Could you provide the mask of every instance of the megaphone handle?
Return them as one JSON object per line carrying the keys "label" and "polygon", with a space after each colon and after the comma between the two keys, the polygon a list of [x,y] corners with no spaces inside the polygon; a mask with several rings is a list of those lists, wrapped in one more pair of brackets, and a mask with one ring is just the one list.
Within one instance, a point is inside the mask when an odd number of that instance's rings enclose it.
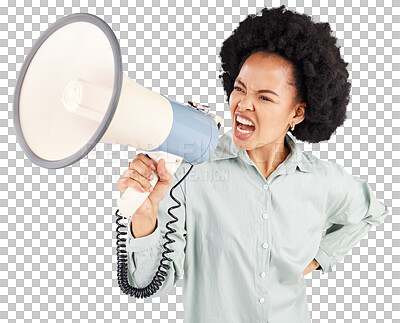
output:
{"label": "megaphone handle", "polygon": [[[122,216],[126,219],[133,215],[137,210],[144,202],[150,193],[151,192],[140,192],[133,188],[128,187],[122,196],[117,200],[117,204]],[[176,171],[183,159],[182,157],[161,151],[151,152],[144,152],[142,153],[146,154],[154,161],[158,164],[159,160],[164,157],[165,161],[165,165],[167,170],[172,176]],[[149,182],[154,188],[158,180],[158,176],[156,172],[157,171],[153,171],[153,179]]]}

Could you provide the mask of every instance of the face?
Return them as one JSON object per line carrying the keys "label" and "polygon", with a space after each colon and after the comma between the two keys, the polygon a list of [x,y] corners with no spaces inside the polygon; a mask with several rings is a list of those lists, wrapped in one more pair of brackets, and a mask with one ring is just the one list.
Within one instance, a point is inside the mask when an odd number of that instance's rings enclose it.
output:
{"label": "face", "polygon": [[[297,125],[304,119],[305,103],[298,103],[293,101],[296,94],[295,86],[288,84],[293,82],[292,75],[292,67],[290,63],[283,58],[279,56],[271,54],[267,55],[263,52],[258,52],[251,55],[242,66],[234,84],[234,88],[229,98],[229,102],[232,120],[233,136],[234,143],[239,147],[250,150],[262,147],[267,144],[276,143],[283,143],[287,131],[293,122]],[[249,123],[250,121],[253,125],[245,125]]]}

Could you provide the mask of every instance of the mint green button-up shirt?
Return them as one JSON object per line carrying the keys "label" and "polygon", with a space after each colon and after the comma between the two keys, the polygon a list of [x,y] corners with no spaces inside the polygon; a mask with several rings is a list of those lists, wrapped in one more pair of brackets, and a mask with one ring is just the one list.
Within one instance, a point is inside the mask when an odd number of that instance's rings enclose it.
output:
{"label": "mint green button-up shirt", "polygon": [[[168,254],[172,261],[166,279],[158,291],[152,297],[166,295],[180,278],[184,278],[183,299],[185,323],[305,323],[311,321],[307,302],[306,283],[302,273],[309,263],[315,258],[321,266],[322,273],[328,272],[367,234],[371,227],[381,225],[388,213],[388,208],[376,198],[368,183],[346,172],[342,166],[301,151],[290,133],[285,135],[285,143],[290,149],[290,153],[268,178],[264,177],[245,150],[234,145],[231,129],[222,136],[212,157],[202,165],[195,165],[189,175],[173,192],[182,205],[171,212],[180,219],[173,226],[176,232],[167,236],[176,241],[167,246],[175,251]],[[164,235],[167,231],[165,224],[173,219],[167,213],[168,208],[177,204],[167,195],[160,203],[156,230],[151,235],[134,239],[130,228],[127,241],[128,260],[128,280],[133,287],[145,287],[151,282],[162,258]],[[182,163],[174,175],[172,187],[188,170],[191,165]]]}

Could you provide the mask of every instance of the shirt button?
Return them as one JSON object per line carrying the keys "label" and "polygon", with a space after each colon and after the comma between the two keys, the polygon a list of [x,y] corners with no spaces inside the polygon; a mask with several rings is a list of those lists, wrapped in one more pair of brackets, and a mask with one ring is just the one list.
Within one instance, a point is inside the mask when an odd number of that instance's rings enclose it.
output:
{"label": "shirt button", "polygon": [[264,303],[265,301],[265,299],[263,297],[259,299],[260,304],[261,303]]}
{"label": "shirt button", "polygon": [[268,184],[264,184],[263,186],[264,190],[266,190],[270,187],[269,186]]}
{"label": "shirt button", "polygon": [[262,272],[260,275],[262,278],[265,277],[265,272]]}
{"label": "shirt button", "polygon": [[261,216],[265,219],[267,219],[269,215],[266,213],[265,213]]}
{"label": "shirt button", "polygon": [[263,243],[262,247],[263,245],[263,248],[266,248],[264,249],[268,248],[268,243]]}

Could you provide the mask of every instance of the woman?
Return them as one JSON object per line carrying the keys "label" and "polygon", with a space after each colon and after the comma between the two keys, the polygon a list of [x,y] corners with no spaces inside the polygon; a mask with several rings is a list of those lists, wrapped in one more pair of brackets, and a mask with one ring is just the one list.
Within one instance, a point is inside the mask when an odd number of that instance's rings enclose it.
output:
{"label": "woman", "polygon": [[[302,152],[296,144],[293,138],[312,143],[328,140],[337,128],[345,122],[351,84],[347,81],[349,75],[328,23],[314,23],[308,16],[288,11],[282,6],[274,9],[263,9],[259,15],[249,15],[223,44],[220,55],[223,69],[222,78],[231,113],[233,129],[221,137],[214,154],[205,164],[197,165],[173,193],[183,206],[172,211],[180,220],[173,225],[176,232],[168,236],[176,241],[171,246],[174,252],[168,255],[172,260],[165,282],[153,297],[165,295],[180,278],[184,276],[184,294],[185,322],[278,322],[310,322],[304,275],[318,268],[325,273],[332,271],[332,267],[375,226],[382,223],[388,212],[387,207],[376,199],[370,187],[364,180],[350,175],[341,166]],[[122,194],[128,186],[151,191],[147,200],[130,219],[130,232],[128,241],[130,284],[136,287],[145,287],[150,283],[158,267],[163,250],[165,226],[171,219],[167,212],[168,208],[176,204],[167,194],[172,183],[176,183],[188,170],[188,164],[182,164],[173,177],[166,172],[164,160],[156,164],[143,154],[139,154],[117,183]],[[160,179],[153,191],[149,181],[152,170],[156,169]]]}

